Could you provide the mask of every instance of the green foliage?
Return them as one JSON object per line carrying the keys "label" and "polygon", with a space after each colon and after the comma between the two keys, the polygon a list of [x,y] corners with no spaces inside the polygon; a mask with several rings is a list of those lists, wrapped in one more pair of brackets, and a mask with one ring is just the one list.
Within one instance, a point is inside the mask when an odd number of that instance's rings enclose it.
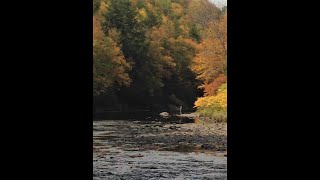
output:
{"label": "green foliage", "polygon": [[93,79],[93,83],[94,95],[99,95],[105,91],[109,88],[116,85],[124,85],[128,86],[131,81],[127,72],[131,68],[129,63],[125,59],[122,52],[119,47],[117,42],[117,38],[118,34],[117,34],[116,30],[110,31],[110,35],[106,36],[101,29],[101,25],[98,18],[94,17],[93,20]]}
{"label": "green foliage", "polygon": [[93,15],[100,7],[100,0],[93,0]]}
{"label": "green foliage", "polygon": [[223,12],[221,13],[226,13],[227,11],[227,6],[223,6],[225,7],[222,7],[221,11]]}
{"label": "green foliage", "polygon": [[199,56],[199,47],[204,49],[204,54],[211,50],[212,41],[208,40],[206,44],[199,45],[205,37],[203,32],[207,32],[209,21],[213,20],[218,13],[216,7],[208,4],[207,0],[107,0],[93,0],[93,4],[94,18],[96,22],[94,26],[94,55],[93,59],[94,71],[94,87],[95,95],[104,95],[100,98],[110,98],[114,96],[125,97],[123,101],[138,101],[142,104],[149,104],[167,103],[170,95],[175,94],[177,98],[185,102],[192,107],[197,97],[202,95],[200,90],[196,88],[201,84],[202,79],[196,78],[198,72],[191,69],[195,57],[206,62],[209,58]]}
{"label": "green foliage", "polygon": [[192,24],[191,29],[190,27],[189,33],[190,37],[197,41],[197,43],[200,43],[201,39],[200,31],[195,24]]}
{"label": "green foliage", "polygon": [[224,111],[212,111],[212,109],[202,109],[204,110],[199,110],[197,111],[201,116],[209,118],[210,121],[211,119],[211,121],[220,123],[221,122],[227,122],[227,113]]}

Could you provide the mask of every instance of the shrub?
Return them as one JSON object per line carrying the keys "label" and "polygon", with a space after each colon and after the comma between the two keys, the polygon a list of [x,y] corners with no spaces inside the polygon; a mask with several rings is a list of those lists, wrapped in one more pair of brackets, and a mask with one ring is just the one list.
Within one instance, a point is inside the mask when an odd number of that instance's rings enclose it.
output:
{"label": "shrub", "polygon": [[196,102],[195,103],[195,107],[197,108],[197,112],[202,116],[210,118],[217,122],[226,122],[227,120],[227,84],[225,83],[223,84],[222,84],[218,90],[217,95],[207,96],[198,98]]}

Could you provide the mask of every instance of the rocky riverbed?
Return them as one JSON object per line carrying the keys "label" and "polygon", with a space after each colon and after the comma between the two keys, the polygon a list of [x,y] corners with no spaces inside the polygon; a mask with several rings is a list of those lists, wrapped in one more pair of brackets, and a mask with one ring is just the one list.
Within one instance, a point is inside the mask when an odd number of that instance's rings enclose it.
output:
{"label": "rocky riverbed", "polygon": [[227,161],[227,155],[226,151],[227,147],[227,127],[225,123],[216,124],[214,123],[206,123],[200,120],[169,120],[149,120],[140,121],[128,120],[116,120],[94,121],[93,124],[93,179],[190,179],[226,179]]}

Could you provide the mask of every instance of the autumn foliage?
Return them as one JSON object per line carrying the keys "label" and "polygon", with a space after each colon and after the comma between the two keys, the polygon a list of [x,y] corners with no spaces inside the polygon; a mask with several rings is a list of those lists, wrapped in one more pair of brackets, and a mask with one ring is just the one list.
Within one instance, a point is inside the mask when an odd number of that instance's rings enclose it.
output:
{"label": "autumn foliage", "polygon": [[120,49],[114,39],[110,37],[105,35],[102,31],[100,21],[95,17],[93,17],[93,71],[94,85],[93,83],[94,90],[94,94],[98,94],[103,91],[107,88],[112,86],[115,84],[124,85],[128,86],[131,80],[127,72],[130,68],[130,65],[126,61]]}
{"label": "autumn foliage", "polygon": [[[198,53],[194,59],[192,68],[194,72],[196,72],[198,79],[202,80],[203,84],[199,87],[204,89],[204,97],[199,98],[195,103],[195,107],[197,107],[200,114],[207,116],[214,117],[218,114],[220,115],[224,113],[226,117],[227,103],[227,37],[227,13],[216,19],[209,21],[207,27],[203,40],[197,47]],[[224,122],[226,119],[224,117]]]}
{"label": "autumn foliage", "polygon": [[203,112],[210,108],[220,112],[226,110],[227,54],[227,36],[226,32],[227,20],[226,11],[218,8],[207,0],[93,0],[93,88],[95,97],[110,95],[114,100],[124,96],[128,99],[132,99],[144,105],[146,104],[169,103],[170,97],[175,96],[179,100],[177,105],[191,106],[195,105],[199,112]]}

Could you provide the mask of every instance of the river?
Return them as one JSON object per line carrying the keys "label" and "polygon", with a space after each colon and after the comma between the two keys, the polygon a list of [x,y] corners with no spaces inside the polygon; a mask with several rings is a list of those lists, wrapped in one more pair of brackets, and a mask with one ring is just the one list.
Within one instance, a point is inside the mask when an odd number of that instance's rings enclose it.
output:
{"label": "river", "polygon": [[226,124],[205,124],[186,119],[178,121],[151,119],[139,121],[135,120],[115,120],[93,121],[93,180],[108,179],[121,179],[125,180],[132,179],[194,179],[227,179]]}

